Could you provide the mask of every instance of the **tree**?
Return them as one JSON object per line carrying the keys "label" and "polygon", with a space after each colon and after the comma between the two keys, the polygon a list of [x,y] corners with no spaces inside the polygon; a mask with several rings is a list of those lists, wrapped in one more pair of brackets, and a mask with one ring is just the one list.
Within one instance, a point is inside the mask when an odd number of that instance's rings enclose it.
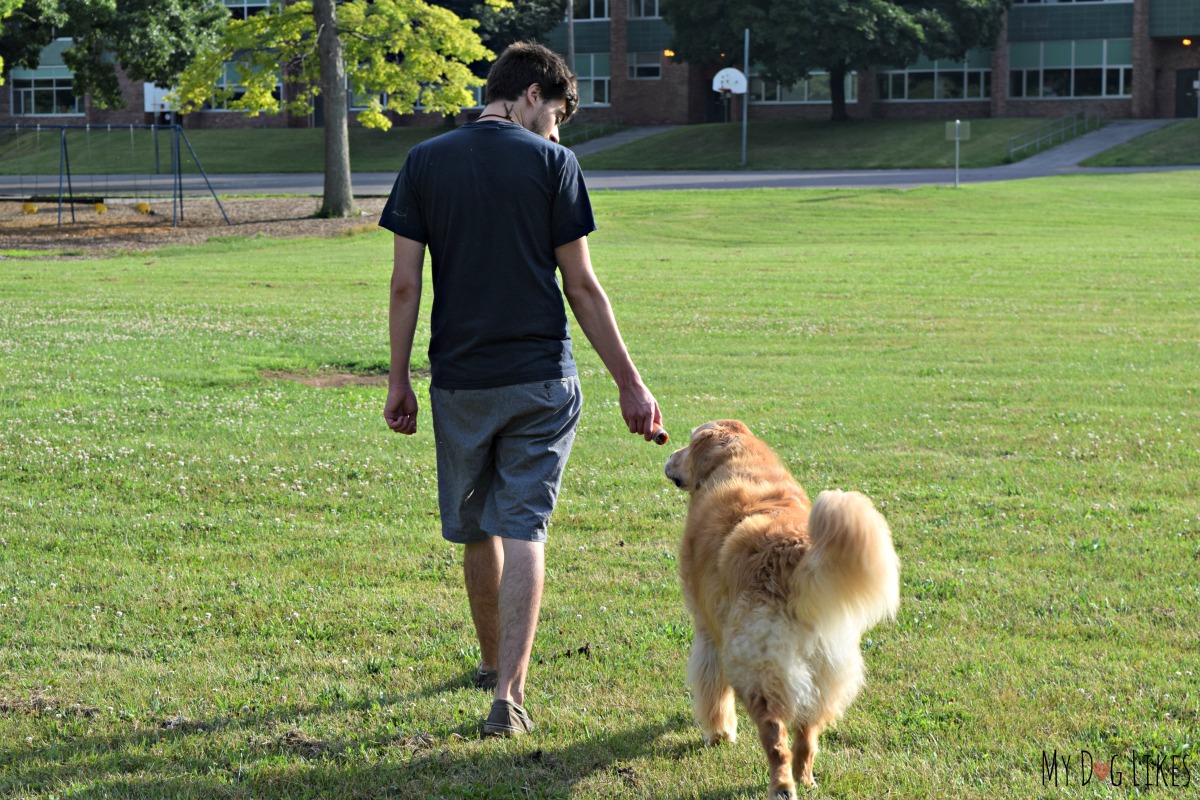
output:
{"label": "tree", "polygon": [[[565,18],[567,0],[512,0],[508,8],[498,8],[484,0],[429,0],[434,4],[447,8],[462,18],[475,19],[480,23],[478,32],[486,48],[498,53],[515,41],[541,39]],[[488,66],[480,62],[481,72]]]}
{"label": "tree", "polygon": [[752,60],[762,64],[768,77],[789,85],[806,77],[815,69],[828,72],[832,96],[832,120],[848,120],[845,98],[845,75],[879,65],[905,66],[922,54],[930,58],[962,58],[971,48],[992,46],[999,32],[1003,13],[1011,4],[1011,0],[747,0],[662,0],[662,13],[674,30],[676,57],[697,63],[742,64],[743,29],[750,28]]}
{"label": "tree", "polygon": [[[37,68],[42,50],[56,38],[69,38],[74,41],[63,53],[64,64],[74,72],[73,89],[78,97],[91,92],[91,102],[100,108],[124,106],[116,69],[121,68],[133,81],[147,81],[165,86],[172,85],[197,51],[209,44],[228,12],[221,0],[22,0],[16,0],[14,14],[5,22],[0,41],[0,58],[12,65]],[[12,0],[0,0],[0,9],[13,4]]]}
{"label": "tree", "polygon": [[[22,0],[0,0],[0,22],[10,16],[20,7]],[[3,85],[4,63],[2,55],[2,51],[0,51],[0,85]]]}
{"label": "tree", "polygon": [[[325,183],[321,216],[346,216],[353,212],[348,142],[348,88],[367,105],[356,117],[364,126],[386,130],[392,125],[385,113],[410,114],[419,103],[428,112],[454,114],[474,101],[469,88],[483,84],[467,66],[491,56],[474,30],[478,23],[460,18],[450,11],[421,0],[300,0],[272,5],[269,10],[241,20],[229,20],[216,45],[201,53],[184,72],[173,96],[180,111],[187,113],[214,99],[225,102],[225,107],[254,115],[288,110],[300,114],[311,113],[321,97],[325,131]],[[227,65],[236,76],[237,90],[224,87]],[[487,0],[487,6],[503,8],[506,0]]]}

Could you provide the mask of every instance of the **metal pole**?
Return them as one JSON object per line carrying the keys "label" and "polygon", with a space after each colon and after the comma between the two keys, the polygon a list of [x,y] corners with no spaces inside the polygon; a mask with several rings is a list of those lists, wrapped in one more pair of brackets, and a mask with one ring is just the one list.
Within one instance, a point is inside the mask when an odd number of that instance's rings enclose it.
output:
{"label": "metal pole", "polygon": [[172,187],[173,199],[173,227],[177,227],[183,215],[183,205],[181,175],[179,160],[179,150],[178,131],[177,127],[172,127],[171,132]]}
{"label": "metal pole", "polygon": [[204,180],[217,205],[221,212],[228,226],[232,224],[211,183],[207,174],[203,168],[191,144],[181,126],[179,130],[182,140],[186,145],[196,166]]}
{"label": "metal pole", "polygon": [[567,65],[573,73],[575,70],[575,50],[574,27],[574,15],[573,10],[574,0],[567,0]]}
{"label": "metal pole", "polygon": [[742,104],[742,136],[741,165],[746,167],[747,161],[747,138],[749,94],[749,65],[750,29],[746,28],[744,32],[744,75],[747,82],[746,91],[743,95]]}
{"label": "metal pole", "polygon": [[57,227],[62,227],[62,209],[63,189],[64,169],[65,171],[64,160],[66,157],[66,132],[65,127],[60,129],[60,162],[59,179],[58,202],[58,212]]}
{"label": "metal pole", "polygon": [[956,119],[955,124],[955,188],[959,188],[959,167],[960,161],[959,157],[960,153],[960,147],[961,121]]}

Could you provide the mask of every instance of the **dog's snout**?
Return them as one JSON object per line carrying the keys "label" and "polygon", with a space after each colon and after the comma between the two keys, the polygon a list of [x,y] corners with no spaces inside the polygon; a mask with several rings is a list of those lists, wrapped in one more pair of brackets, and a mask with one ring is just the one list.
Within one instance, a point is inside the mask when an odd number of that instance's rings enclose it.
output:
{"label": "dog's snout", "polygon": [[678,451],[669,457],[664,467],[664,474],[677,488],[684,489],[684,483],[681,476],[678,472],[676,465],[678,453],[682,451]]}

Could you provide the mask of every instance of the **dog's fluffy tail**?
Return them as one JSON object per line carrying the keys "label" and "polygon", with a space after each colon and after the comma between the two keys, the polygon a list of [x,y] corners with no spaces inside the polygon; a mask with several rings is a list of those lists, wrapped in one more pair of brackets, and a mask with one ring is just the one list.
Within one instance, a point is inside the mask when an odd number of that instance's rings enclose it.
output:
{"label": "dog's fluffy tail", "polygon": [[899,562],[894,550],[889,526],[870,500],[862,493],[831,490],[820,494],[812,508],[809,519],[810,550],[792,576],[792,611],[798,616],[825,630],[842,627],[846,623],[853,623],[855,637],[883,619],[894,618],[899,606]]}

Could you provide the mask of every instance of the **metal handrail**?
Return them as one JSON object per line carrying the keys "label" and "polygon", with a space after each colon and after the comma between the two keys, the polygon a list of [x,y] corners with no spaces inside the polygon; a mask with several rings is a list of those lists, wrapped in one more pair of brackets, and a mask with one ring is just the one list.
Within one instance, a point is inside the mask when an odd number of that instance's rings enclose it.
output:
{"label": "metal handrail", "polygon": [[1100,128],[1103,122],[1102,113],[1083,111],[1047,123],[1027,132],[1011,137],[1007,141],[1009,162],[1015,161],[1020,153],[1033,147],[1035,152],[1039,152],[1044,148],[1065,142],[1091,130]]}

